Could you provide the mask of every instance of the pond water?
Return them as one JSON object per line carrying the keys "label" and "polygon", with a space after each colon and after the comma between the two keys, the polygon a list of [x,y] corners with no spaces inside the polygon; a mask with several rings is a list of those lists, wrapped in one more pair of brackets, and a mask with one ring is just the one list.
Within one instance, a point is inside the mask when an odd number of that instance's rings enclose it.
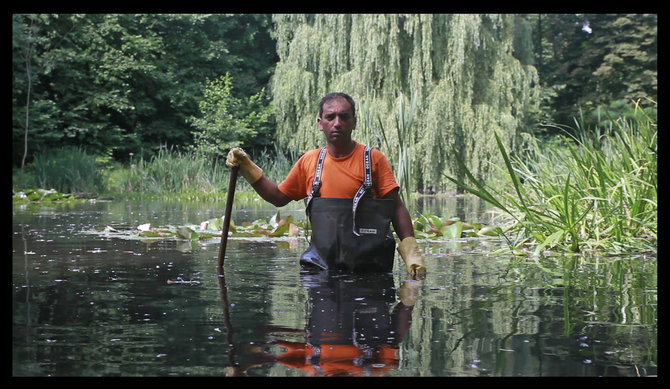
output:
{"label": "pond water", "polygon": [[[489,238],[419,241],[429,271],[424,281],[407,280],[398,257],[393,274],[369,276],[301,274],[297,259],[307,246],[304,237],[271,239],[229,239],[223,272],[216,271],[219,238],[193,242],[172,239],[147,241],[115,238],[95,232],[111,226],[194,224],[223,215],[224,203],[206,204],[177,201],[115,201],[46,206],[14,206],[12,260],[13,376],[336,376],[657,376],[657,261],[655,257],[586,258],[578,256],[519,258],[494,253],[501,243]],[[411,204],[412,213],[454,214],[467,220],[487,218],[479,204],[453,199],[429,199]],[[271,217],[277,210],[261,204],[234,208],[233,219],[236,223]],[[281,211],[305,219],[298,206]]]}

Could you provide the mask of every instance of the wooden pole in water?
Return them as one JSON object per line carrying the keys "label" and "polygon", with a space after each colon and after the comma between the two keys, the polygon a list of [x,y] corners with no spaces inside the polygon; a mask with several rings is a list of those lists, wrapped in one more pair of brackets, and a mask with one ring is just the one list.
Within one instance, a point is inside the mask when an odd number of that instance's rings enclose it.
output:
{"label": "wooden pole in water", "polygon": [[233,201],[239,167],[240,166],[233,166],[231,169],[230,176],[225,213],[224,218],[224,223],[222,231],[220,247],[218,259],[218,269],[223,267],[226,248],[229,229],[231,217]]}

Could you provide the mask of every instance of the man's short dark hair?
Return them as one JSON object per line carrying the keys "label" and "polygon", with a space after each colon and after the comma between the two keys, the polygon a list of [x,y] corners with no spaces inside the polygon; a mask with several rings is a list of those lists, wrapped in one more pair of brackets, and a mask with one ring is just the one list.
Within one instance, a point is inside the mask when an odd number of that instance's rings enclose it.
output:
{"label": "man's short dark hair", "polygon": [[352,113],[354,117],[356,116],[355,107],[355,103],[352,97],[345,93],[339,92],[333,92],[324,96],[319,103],[318,107],[319,111],[319,117],[322,117],[323,105],[328,101],[335,98],[343,98],[347,100],[350,105],[352,109]]}

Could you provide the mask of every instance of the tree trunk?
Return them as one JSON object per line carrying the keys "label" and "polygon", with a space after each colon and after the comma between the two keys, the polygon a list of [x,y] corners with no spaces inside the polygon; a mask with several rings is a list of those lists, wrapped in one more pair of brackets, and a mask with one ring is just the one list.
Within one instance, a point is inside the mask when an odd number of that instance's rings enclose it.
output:
{"label": "tree trunk", "polygon": [[31,92],[31,86],[32,82],[31,73],[31,63],[30,42],[28,42],[27,45],[25,60],[26,64],[27,86],[26,100],[26,104],[24,140],[24,151],[21,164],[18,180],[18,186],[20,190],[22,187],[22,177],[28,150],[28,142],[29,120],[29,115]]}

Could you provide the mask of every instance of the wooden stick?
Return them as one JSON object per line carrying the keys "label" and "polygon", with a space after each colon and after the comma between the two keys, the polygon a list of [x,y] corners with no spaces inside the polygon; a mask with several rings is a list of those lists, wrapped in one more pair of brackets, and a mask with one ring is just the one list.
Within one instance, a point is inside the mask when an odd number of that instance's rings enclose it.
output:
{"label": "wooden stick", "polygon": [[225,213],[224,218],[224,223],[222,231],[220,247],[218,259],[218,269],[223,267],[226,248],[229,229],[231,217],[233,201],[239,167],[240,166],[233,166],[231,169],[230,176]]}

